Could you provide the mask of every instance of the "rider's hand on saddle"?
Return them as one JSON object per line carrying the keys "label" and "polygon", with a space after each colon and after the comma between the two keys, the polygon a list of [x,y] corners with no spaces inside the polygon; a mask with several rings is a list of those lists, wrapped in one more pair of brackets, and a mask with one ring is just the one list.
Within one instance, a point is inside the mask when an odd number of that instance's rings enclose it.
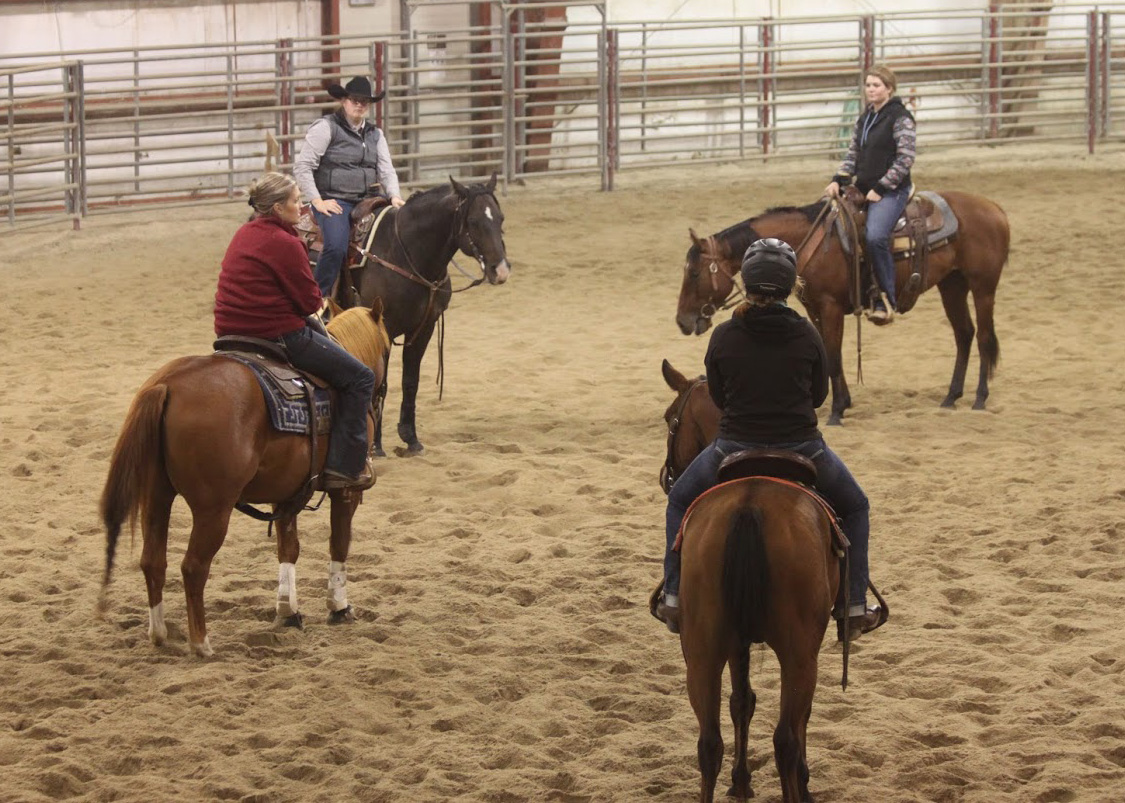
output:
{"label": "rider's hand on saddle", "polygon": [[310,204],[320,213],[329,215],[341,213],[343,211],[338,202],[332,199],[327,200],[321,199],[317,199]]}
{"label": "rider's hand on saddle", "polygon": [[873,203],[877,202],[881,200],[882,196],[873,189],[871,189],[865,196],[867,200]]}
{"label": "rider's hand on saddle", "polygon": [[830,198],[838,198],[840,194],[840,186],[837,181],[832,181],[826,188],[824,192],[825,195]]}
{"label": "rider's hand on saddle", "polygon": [[392,196],[390,199],[391,204],[396,208],[403,206],[405,202],[401,197],[397,196]]}

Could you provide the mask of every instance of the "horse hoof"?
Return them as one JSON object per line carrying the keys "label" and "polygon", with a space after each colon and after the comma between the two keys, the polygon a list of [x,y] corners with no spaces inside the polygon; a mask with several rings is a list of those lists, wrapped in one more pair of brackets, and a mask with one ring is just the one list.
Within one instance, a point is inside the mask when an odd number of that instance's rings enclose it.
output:
{"label": "horse hoof", "polygon": [[328,616],[327,621],[328,625],[353,624],[356,619],[353,607],[349,605],[345,608],[338,611],[331,611]]}
{"label": "horse hoof", "polygon": [[213,650],[209,642],[209,637],[205,637],[201,643],[192,643],[191,648],[195,655],[201,658],[209,658],[213,656]]}
{"label": "horse hoof", "polygon": [[940,405],[941,408],[950,409],[954,409],[957,397],[948,396],[942,401]]}
{"label": "horse hoof", "polygon": [[826,423],[829,426],[842,426],[842,415],[835,413],[831,413]]}
{"label": "horse hoof", "polygon": [[981,399],[975,401],[972,407],[973,410],[986,410],[986,405],[985,400]]}
{"label": "horse hoof", "polygon": [[381,447],[376,447],[372,452],[372,456],[378,458],[385,458],[386,454],[385,450]]}
{"label": "horse hoof", "polygon": [[726,795],[737,800],[746,800],[754,797],[755,795],[751,788],[747,788],[744,794],[740,794],[736,786],[732,785],[727,791]]}
{"label": "horse hoof", "polygon": [[415,441],[415,442],[404,447],[395,447],[395,453],[397,457],[409,457],[420,456],[424,454],[424,448],[420,442]]}
{"label": "horse hoof", "polygon": [[304,630],[304,618],[302,613],[298,612],[284,617],[278,617],[275,621],[275,626],[279,628],[285,628],[289,627]]}

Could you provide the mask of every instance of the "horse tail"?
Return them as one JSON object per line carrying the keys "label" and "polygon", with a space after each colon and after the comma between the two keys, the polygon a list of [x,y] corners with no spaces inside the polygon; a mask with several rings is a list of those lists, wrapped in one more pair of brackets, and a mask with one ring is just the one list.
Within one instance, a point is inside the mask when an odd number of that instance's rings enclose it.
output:
{"label": "horse tail", "polygon": [[168,385],[157,384],[142,389],[133,401],[115,447],[100,504],[100,513],[107,532],[105,572],[103,578],[103,589],[110,581],[117,541],[123,523],[128,517],[131,531],[139,514],[143,514],[159,472],[163,471],[162,452],[162,418],[168,394]]}
{"label": "horse tail", "polygon": [[1000,346],[994,330],[990,338],[979,344],[980,352],[980,357],[987,371],[987,377],[991,379],[997,369],[1000,357]]}
{"label": "horse tail", "polygon": [[770,585],[770,570],[764,536],[764,529],[761,512],[755,508],[739,510],[732,519],[726,540],[722,582],[723,601],[728,620],[733,624],[740,643],[746,645],[752,642],[762,642],[765,638],[765,626],[769,615]]}

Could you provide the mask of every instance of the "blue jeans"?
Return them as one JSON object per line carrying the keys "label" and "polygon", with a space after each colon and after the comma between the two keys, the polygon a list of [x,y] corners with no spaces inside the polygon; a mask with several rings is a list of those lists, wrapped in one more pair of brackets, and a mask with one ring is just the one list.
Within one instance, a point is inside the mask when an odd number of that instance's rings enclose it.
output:
{"label": "blue jeans", "polygon": [[868,204],[865,228],[866,250],[876,280],[881,290],[885,293],[892,306],[896,306],[896,292],[895,269],[891,248],[891,237],[895,224],[904,212],[912,187],[908,184],[886,193],[878,202]]}
{"label": "blue jeans", "polygon": [[307,327],[283,335],[278,339],[285,344],[292,366],[323,379],[338,391],[336,418],[331,429],[325,468],[352,477],[358,476],[364,469],[368,448],[366,413],[371,404],[375,385],[374,372],[329,338]]}
{"label": "blue jeans", "polygon": [[750,448],[784,449],[801,454],[815,462],[818,474],[816,489],[832,506],[841,520],[842,528],[851,543],[850,558],[849,592],[852,615],[865,609],[868,577],[869,505],[866,495],[840,458],[820,439],[803,442],[766,444],[733,441],[719,438],[705,448],[675,482],[669,494],[666,516],[665,595],[678,595],[680,575],[680,553],[672,550],[685,514],[692,502],[716,483],[719,466],[727,455]]}
{"label": "blue jeans", "polygon": [[346,258],[350,239],[350,216],[355,204],[336,199],[343,212],[329,215],[313,210],[313,215],[322,233],[323,247],[314,271],[314,275],[323,297],[328,298]]}

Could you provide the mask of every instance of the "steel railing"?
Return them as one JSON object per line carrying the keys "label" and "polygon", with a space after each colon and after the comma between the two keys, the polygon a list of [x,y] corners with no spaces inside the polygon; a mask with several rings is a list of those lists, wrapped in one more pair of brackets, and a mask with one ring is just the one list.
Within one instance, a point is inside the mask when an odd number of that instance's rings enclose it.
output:
{"label": "steel railing", "polygon": [[991,5],[990,10],[691,22],[606,22],[600,10],[569,2],[567,16],[544,14],[541,5],[502,4],[493,24],[450,31],[412,31],[388,37],[349,36],[76,52],[61,60],[47,53],[0,57],[0,212],[10,227],[48,223],[133,207],[228,201],[264,169],[290,167],[311,121],[334,108],[325,86],[355,74],[370,74],[387,97],[371,111],[386,135],[406,188],[498,172],[506,183],[545,174],[592,174],[611,190],[616,171],[697,162],[818,156],[836,160],[846,146],[857,114],[861,71],[877,61],[888,61],[899,76],[899,93],[918,118],[920,149],[1009,141],[1084,142],[1089,149],[1124,136],[1120,97],[1125,79],[1125,47],[1120,46],[1125,4],[1053,9]]}

